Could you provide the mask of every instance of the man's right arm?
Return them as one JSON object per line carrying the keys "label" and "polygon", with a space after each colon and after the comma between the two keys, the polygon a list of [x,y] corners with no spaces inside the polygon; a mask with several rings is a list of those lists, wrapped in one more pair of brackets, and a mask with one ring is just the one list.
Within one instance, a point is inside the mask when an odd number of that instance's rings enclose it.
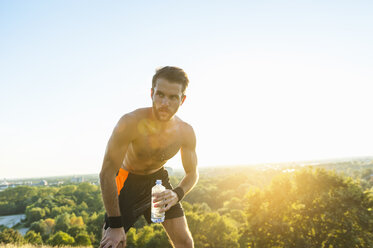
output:
{"label": "man's right arm", "polygon": [[128,147],[134,136],[133,123],[134,122],[130,116],[124,115],[118,122],[108,142],[106,149],[102,167],[100,174],[100,181],[104,205],[108,216],[120,216],[117,187],[116,186],[116,175],[119,170],[121,166]]}
{"label": "man's right arm", "polygon": [[[108,217],[116,217],[121,216],[119,205],[117,188],[116,183],[116,175],[122,164],[125,155],[127,151],[128,146],[134,138],[135,129],[134,128],[134,120],[129,115],[125,115],[120,119],[111,136],[107,145],[100,175],[100,182],[103,200]],[[124,232],[124,228],[113,228],[109,227],[104,233],[105,233],[101,240],[100,247],[117,247],[118,243],[122,243],[122,247],[124,247],[126,242],[126,237]]]}

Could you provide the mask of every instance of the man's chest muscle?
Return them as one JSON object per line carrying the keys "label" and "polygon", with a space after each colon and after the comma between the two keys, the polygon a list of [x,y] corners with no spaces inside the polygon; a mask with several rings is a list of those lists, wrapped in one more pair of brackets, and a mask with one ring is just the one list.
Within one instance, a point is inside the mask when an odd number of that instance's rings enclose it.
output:
{"label": "man's chest muscle", "polygon": [[144,160],[163,161],[167,160],[171,158],[180,150],[181,144],[180,140],[174,136],[164,137],[150,136],[145,137],[140,137],[132,143],[132,147],[135,154],[137,158]]}

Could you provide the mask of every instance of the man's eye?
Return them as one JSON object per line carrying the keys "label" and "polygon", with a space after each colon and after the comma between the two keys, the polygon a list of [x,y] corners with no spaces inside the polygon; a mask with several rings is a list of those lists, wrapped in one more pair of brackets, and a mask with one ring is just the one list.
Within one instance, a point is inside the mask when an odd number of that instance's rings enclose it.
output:
{"label": "man's eye", "polygon": [[165,95],[163,93],[159,92],[157,92],[157,96],[163,97]]}
{"label": "man's eye", "polygon": [[178,100],[178,97],[176,96],[171,96],[170,99],[173,100]]}

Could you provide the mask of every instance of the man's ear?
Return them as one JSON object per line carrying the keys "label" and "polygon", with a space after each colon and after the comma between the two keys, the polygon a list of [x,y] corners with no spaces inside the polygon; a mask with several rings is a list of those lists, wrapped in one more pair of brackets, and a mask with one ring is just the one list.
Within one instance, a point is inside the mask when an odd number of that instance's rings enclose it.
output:
{"label": "man's ear", "polygon": [[183,95],[182,98],[180,106],[181,105],[184,103],[184,102],[186,98],[186,95]]}
{"label": "man's ear", "polygon": [[151,88],[151,97],[152,99],[154,94],[154,90],[155,89]]}

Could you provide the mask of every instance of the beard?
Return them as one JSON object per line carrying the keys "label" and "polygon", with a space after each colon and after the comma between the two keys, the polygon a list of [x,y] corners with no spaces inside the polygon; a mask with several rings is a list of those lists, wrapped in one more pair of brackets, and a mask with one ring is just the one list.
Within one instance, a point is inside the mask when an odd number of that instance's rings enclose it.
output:
{"label": "beard", "polygon": [[174,115],[176,112],[177,111],[173,112],[169,109],[170,108],[164,107],[157,108],[153,102],[153,109],[156,119],[159,121],[165,122],[170,120]]}

